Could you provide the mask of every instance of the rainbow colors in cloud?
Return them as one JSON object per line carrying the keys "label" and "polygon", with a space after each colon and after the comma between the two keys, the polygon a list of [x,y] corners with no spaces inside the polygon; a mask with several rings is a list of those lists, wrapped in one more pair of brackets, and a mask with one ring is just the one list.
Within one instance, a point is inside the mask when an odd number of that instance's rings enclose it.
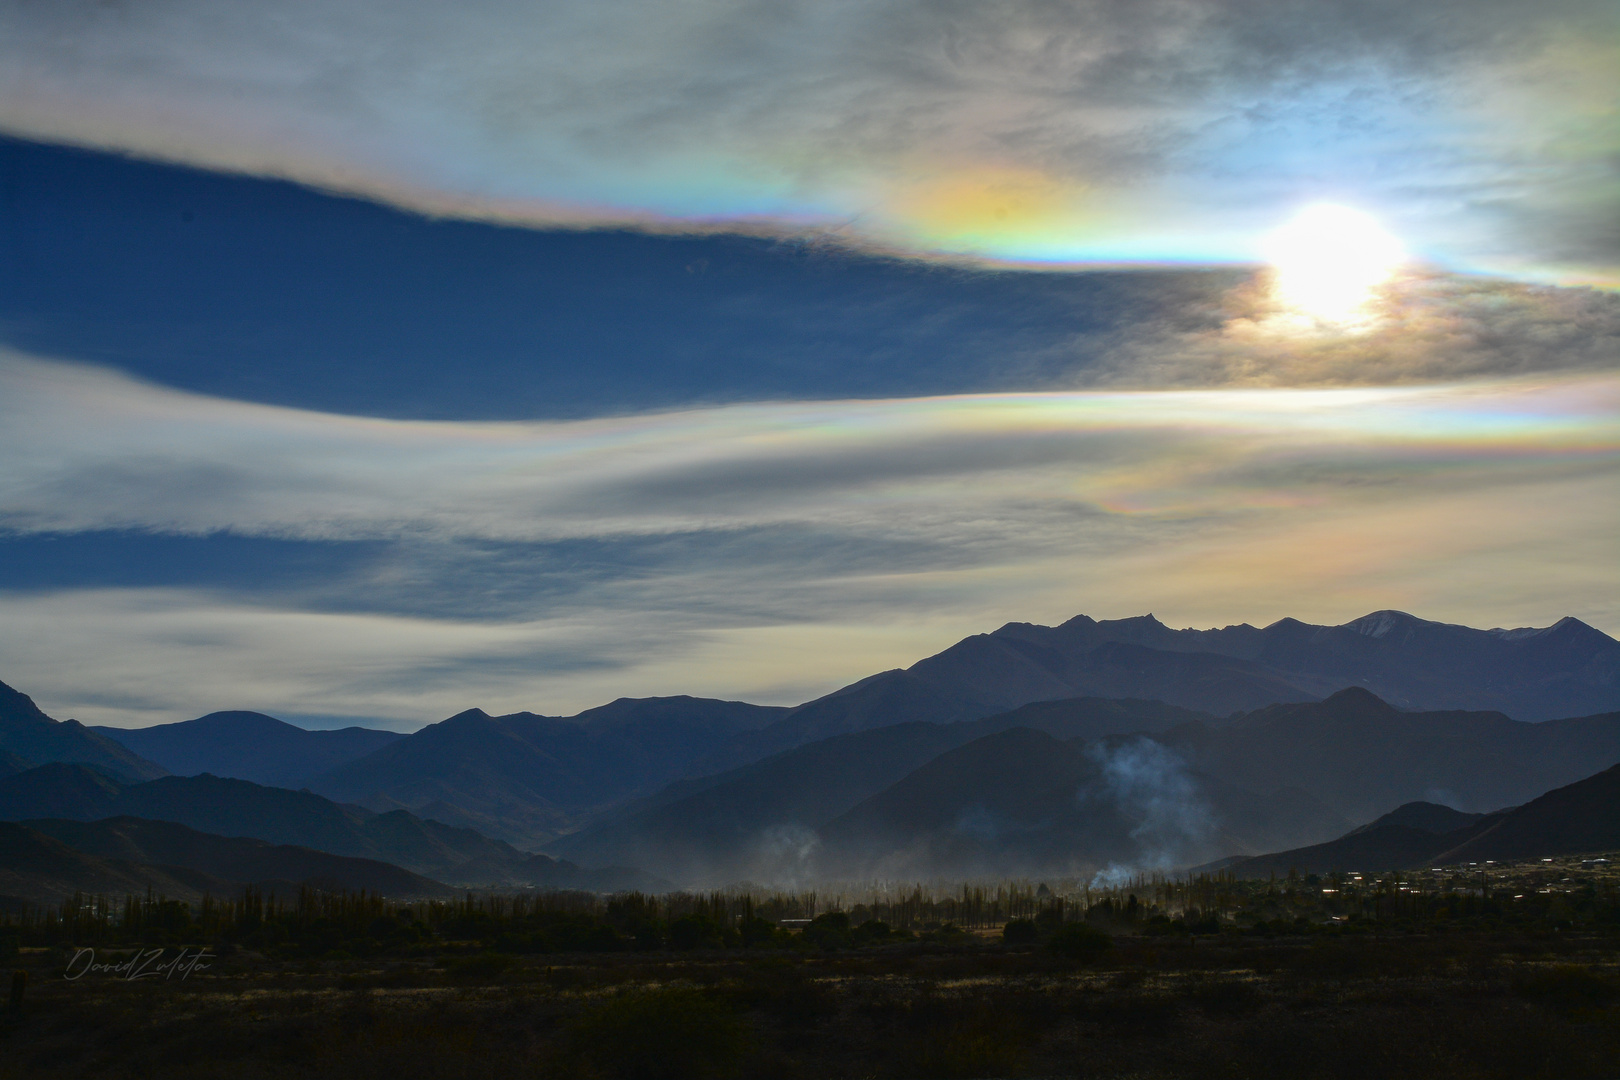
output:
{"label": "rainbow colors in cloud", "polygon": [[1404,9],[1336,0],[1315,5],[1019,3],[947,12],[927,4],[847,5],[614,4],[517,8],[487,0],[447,13],[426,5],[225,6],[198,3],[94,15],[23,5],[0,14],[0,130],[278,176],[449,214],[549,225],[812,234],[908,256],[1059,266],[1256,262],[1261,238],[1301,207],[1328,200],[1370,212],[1421,261],[1548,282],[1615,284],[1620,260],[1611,237],[1620,202],[1612,164],[1620,150],[1620,27],[1611,4],[1592,0],[1486,6],[1454,0]]}

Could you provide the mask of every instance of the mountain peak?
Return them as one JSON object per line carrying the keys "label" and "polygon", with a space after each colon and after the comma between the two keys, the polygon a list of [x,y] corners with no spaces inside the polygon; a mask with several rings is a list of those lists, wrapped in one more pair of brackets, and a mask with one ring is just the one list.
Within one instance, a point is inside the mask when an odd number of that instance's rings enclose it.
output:
{"label": "mountain peak", "polygon": [[1368,637],[1382,638],[1398,628],[1409,628],[1426,622],[1406,612],[1390,609],[1385,609],[1370,613],[1345,624],[1346,628]]}
{"label": "mountain peak", "polygon": [[1375,710],[1381,712],[1392,713],[1400,711],[1366,688],[1358,686],[1349,686],[1334,693],[1321,701],[1321,705],[1337,712],[1353,711],[1360,712]]}

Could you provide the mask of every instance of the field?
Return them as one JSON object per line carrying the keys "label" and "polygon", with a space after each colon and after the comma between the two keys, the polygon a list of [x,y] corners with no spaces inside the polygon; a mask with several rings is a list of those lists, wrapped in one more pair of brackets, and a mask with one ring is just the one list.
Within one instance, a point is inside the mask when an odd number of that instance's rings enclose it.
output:
{"label": "field", "polygon": [[[868,897],[863,907],[827,903],[807,927],[779,911],[812,899],[737,893],[690,898],[472,897],[452,905],[393,906],[369,897],[304,896],[286,909],[252,896],[204,912],[145,902],[14,919],[0,933],[28,980],[21,1005],[4,1016],[0,1076],[11,1077],[758,1077],[1614,1077],[1620,1058],[1620,896],[1612,870],[1570,862],[1413,875],[1261,882],[1136,882],[1082,898],[1021,887]],[[144,962],[137,946],[172,964],[184,945],[208,947],[209,958],[144,978],[74,965]],[[999,906],[1022,906],[1031,917],[1010,920]]]}

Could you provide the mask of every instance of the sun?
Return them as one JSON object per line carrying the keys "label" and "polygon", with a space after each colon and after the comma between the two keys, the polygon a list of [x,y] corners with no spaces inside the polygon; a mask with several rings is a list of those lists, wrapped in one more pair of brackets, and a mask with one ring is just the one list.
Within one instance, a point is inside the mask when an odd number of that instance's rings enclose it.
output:
{"label": "sun", "polygon": [[1346,324],[1364,317],[1375,288],[1389,279],[1405,257],[1400,243],[1365,212],[1339,205],[1317,204],[1306,208],[1267,237],[1261,251],[1276,273],[1275,290],[1280,301],[1322,322]]}

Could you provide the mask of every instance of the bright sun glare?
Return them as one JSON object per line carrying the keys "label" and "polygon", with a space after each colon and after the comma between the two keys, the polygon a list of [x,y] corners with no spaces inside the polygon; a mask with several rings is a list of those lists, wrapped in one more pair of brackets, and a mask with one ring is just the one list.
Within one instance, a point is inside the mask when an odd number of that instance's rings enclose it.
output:
{"label": "bright sun glare", "polygon": [[1387,280],[1405,257],[1400,243],[1367,214],[1351,208],[1328,204],[1308,206],[1267,238],[1262,252],[1277,272],[1276,288],[1279,299],[1300,311],[1324,322],[1349,323],[1362,316],[1375,288]]}

